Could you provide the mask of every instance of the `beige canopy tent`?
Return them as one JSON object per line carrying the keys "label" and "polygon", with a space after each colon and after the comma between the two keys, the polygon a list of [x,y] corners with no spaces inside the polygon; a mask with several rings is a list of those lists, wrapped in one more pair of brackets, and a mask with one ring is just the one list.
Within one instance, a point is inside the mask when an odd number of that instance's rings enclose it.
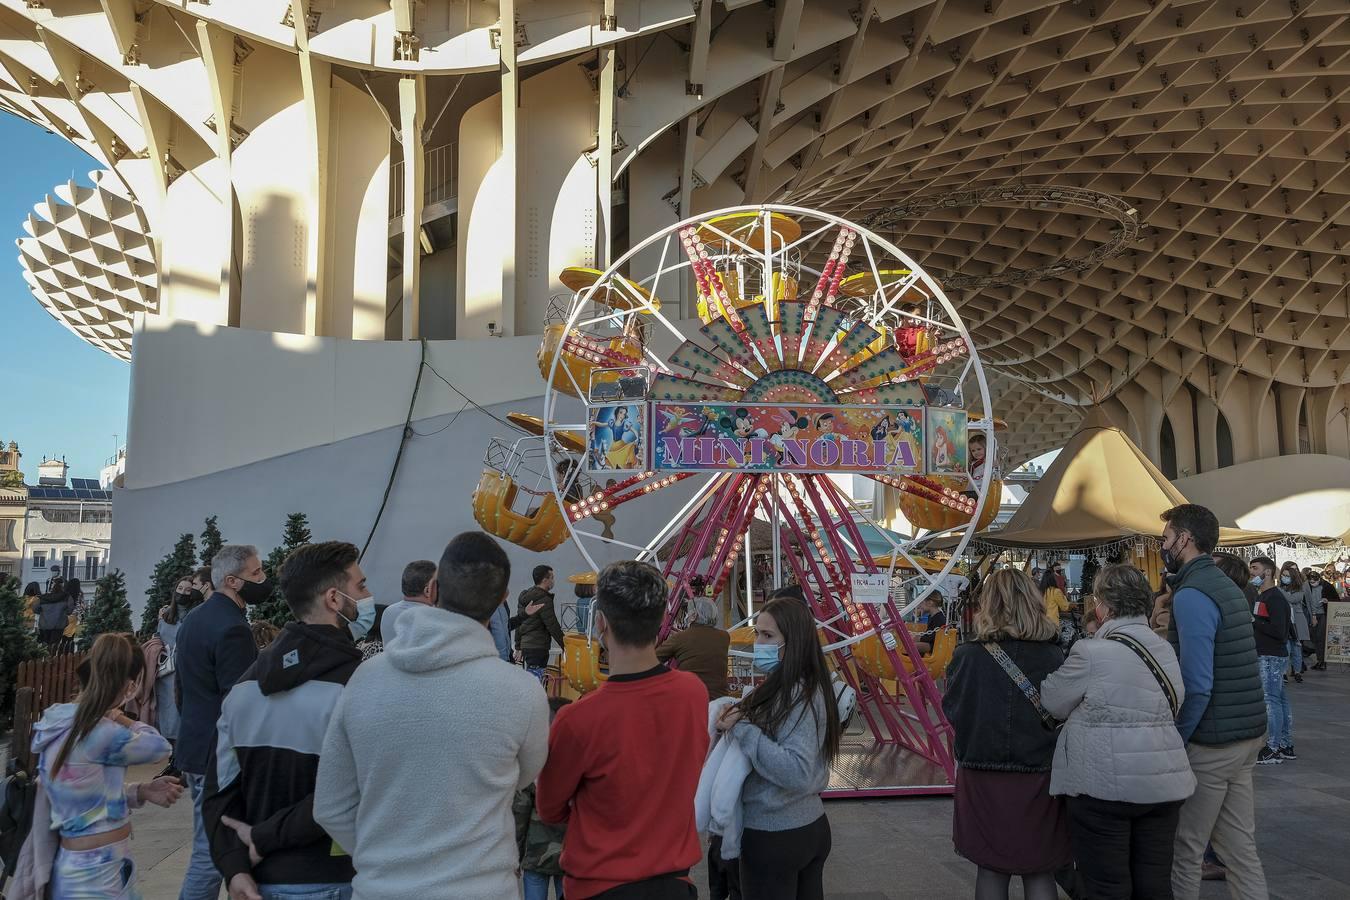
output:
{"label": "beige canopy tent", "polygon": [[[1162,530],[1161,512],[1188,501],[1101,408],[1095,406],[1003,530],[981,534],[979,539],[991,546],[1014,548],[1081,548],[1116,542],[1136,536],[1158,537]],[[1273,542],[1287,537],[1283,534],[1221,528],[1220,545],[1241,546]]]}

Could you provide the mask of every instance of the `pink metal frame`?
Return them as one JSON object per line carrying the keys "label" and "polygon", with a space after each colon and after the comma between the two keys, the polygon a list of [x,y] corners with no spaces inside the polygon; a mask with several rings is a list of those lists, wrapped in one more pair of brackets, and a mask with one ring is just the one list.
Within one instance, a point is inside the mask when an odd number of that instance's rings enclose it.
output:
{"label": "pink metal frame", "polygon": [[[783,555],[818,620],[846,636],[890,632],[899,646],[881,645],[896,673],[894,691],[878,678],[848,663],[852,657],[851,644],[830,650],[838,672],[859,694],[859,708],[879,745],[898,745],[942,768],[951,783],[955,777],[951,727],[942,713],[938,691],[893,599],[880,606],[851,603],[850,573],[877,573],[845,496],[829,478],[821,475],[781,475],[789,497],[770,495],[771,476],[756,474],[736,474],[684,520],[673,547],[687,551],[678,557],[672,552],[663,572],[673,582],[660,639],[672,631],[677,614],[691,595],[690,582],[697,576],[720,590],[730,574],[757,510],[763,510],[781,531]],[[868,796],[951,792],[948,787],[894,787],[876,791],[836,792],[830,796]],[[904,657],[917,661],[907,670]]]}

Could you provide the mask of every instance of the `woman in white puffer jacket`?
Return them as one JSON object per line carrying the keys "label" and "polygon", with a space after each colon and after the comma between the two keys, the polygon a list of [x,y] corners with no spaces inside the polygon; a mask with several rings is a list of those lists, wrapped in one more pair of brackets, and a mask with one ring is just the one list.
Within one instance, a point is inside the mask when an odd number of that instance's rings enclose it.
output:
{"label": "woman in white puffer jacket", "polygon": [[1148,897],[1152,900],[1170,900],[1173,847],[1181,803],[1194,792],[1196,783],[1174,717],[1185,695],[1180,668],[1174,649],[1150,629],[1147,618],[1152,606],[1152,592],[1143,574],[1131,565],[1105,567],[1093,583],[1101,625],[1092,639],[1077,641],[1063,666],[1046,678],[1041,687],[1042,704],[1055,717],[1067,720],[1056,742],[1050,792],[1067,798],[1072,849],[1087,895],[1094,898]]}

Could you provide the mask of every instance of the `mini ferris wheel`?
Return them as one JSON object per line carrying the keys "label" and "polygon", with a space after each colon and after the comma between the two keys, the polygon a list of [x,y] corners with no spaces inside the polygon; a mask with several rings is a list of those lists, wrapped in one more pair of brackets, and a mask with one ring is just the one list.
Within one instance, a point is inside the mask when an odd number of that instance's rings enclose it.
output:
{"label": "mini ferris wheel", "polygon": [[[662,569],[671,585],[663,636],[695,592],[719,593],[743,572],[748,619],[756,597],[789,582],[802,586],[837,678],[855,689],[868,740],[847,744],[830,789],[840,794],[949,792],[954,773],[950,733],[935,686],[955,641],[954,631],[939,635],[929,656],[921,655],[905,616],[951,572],[973,533],[995,510],[992,406],[975,345],[938,282],[899,248],[849,221],[810,209],[762,204],[687,219],[644,240],[606,270],[568,269],[563,282],[576,293],[551,316],[538,362],[546,383],[542,428],[552,490],[577,549],[595,570],[620,556],[650,561]],[[899,493],[918,529],[904,536],[877,525],[871,502],[855,501],[852,478],[866,478]],[[682,282],[692,287],[698,323],[681,322],[658,298],[679,295]],[[924,542],[940,536],[956,539],[948,560],[937,563],[923,552]],[[600,523],[622,505],[620,533]],[[576,435],[585,435],[585,452],[575,452]]]}

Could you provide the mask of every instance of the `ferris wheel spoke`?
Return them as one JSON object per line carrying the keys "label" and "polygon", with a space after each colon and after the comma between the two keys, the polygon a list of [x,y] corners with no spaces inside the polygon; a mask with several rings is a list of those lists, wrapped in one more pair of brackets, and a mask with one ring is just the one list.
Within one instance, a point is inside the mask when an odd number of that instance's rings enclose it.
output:
{"label": "ferris wheel spoke", "polygon": [[667,234],[662,246],[662,249],[657,263],[656,272],[650,287],[651,296],[659,301],[660,296],[659,291],[661,279],[666,270],[665,264],[668,257],[671,245],[673,239],[673,235]]}
{"label": "ferris wheel spoke", "polygon": [[756,255],[757,251],[748,244],[738,238],[734,237],[708,222],[704,222],[700,227],[709,231],[719,236],[731,244],[738,246],[744,251],[752,256]]}
{"label": "ferris wheel spoke", "polygon": [[671,532],[692,520],[698,510],[708,499],[714,491],[721,488],[731,476],[724,474],[718,474],[704,483],[684,505],[660,530],[649,546],[648,550],[638,556],[639,562],[655,557],[655,551],[650,548],[659,548],[669,537]]}

